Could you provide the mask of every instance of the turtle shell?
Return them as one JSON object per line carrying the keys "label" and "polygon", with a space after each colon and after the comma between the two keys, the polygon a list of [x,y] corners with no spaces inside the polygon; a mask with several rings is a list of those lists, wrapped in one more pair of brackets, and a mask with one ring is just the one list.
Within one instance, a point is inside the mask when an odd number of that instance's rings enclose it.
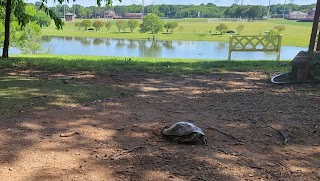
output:
{"label": "turtle shell", "polygon": [[166,136],[184,136],[188,135],[192,133],[198,133],[202,135],[205,135],[203,131],[200,128],[193,124],[188,122],[178,122],[167,128],[163,129],[161,133]]}

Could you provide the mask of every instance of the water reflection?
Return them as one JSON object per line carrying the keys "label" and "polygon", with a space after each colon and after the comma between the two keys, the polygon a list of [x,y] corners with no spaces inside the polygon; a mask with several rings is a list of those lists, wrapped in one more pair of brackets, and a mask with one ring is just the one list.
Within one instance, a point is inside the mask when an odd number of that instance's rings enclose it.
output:
{"label": "water reflection", "polygon": [[175,48],[172,42],[173,41],[165,41],[161,44],[166,48],[169,49],[174,49]]}
{"label": "water reflection", "polygon": [[116,45],[117,48],[121,48],[125,46],[126,44],[124,39],[118,39]]}
{"label": "water reflection", "polygon": [[106,39],[105,44],[107,46],[111,46],[111,40],[110,39]]}
{"label": "water reflection", "polygon": [[[215,59],[226,60],[228,56],[228,43],[220,42],[196,41],[154,41],[145,39],[141,40],[112,39],[108,38],[90,38],[68,37],[44,37],[45,44],[44,48],[49,46],[54,47],[53,54],[61,54],[65,55],[69,54],[84,55],[118,56],[143,57],[152,57],[175,58]],[[276,60],[276,53],[270,52],[233,52],[232,56],[234,60]],[[287,60],[295,58],[293,57],[300,51],[305,50],[307,48],[283,46],[281,50],[281,59],[285,59]]]}
{"label": "water reflection", "polygon": [[140,55],[143,57],[161,57],[161,51],[162,47],[160,45],[158,41],[153,41],[149,42],[151,41],[145,42],[147,41],[141,41],[141,43],[139,47]]}
{"label": "water reflection", "polygon": [[99,38],[95,38],[93,41],[94,46],[95,45],[99,45],[104,43],[104,39]]}
{"label": "water reflection", "polygon": [[127,47],[130,49],[134,49],[138,47],[138,42],[137,44],[135,40],[128,40],[129,42]]}
{"label": "water reflection", "polygon": [[86,46],[90,46],[91,44],[91,39],[87,38],[81,38],[79,39],[81,44],[81,45]]}

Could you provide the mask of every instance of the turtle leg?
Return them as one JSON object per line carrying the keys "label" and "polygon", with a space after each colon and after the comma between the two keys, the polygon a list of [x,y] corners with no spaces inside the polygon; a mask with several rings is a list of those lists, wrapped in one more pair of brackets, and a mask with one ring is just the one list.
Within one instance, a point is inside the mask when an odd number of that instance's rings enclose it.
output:
{"label": "turtle leg", "polygon": [[181,142],[181,137],[177,136],[179,137],[176,137],[173,141],[173,143],[177,143]]}
{"label": "turtle leg", "polygon": [[207,140],[208,139],[204,136],[202,136],[201,141],[205,144],[203,145],[208,145]]}

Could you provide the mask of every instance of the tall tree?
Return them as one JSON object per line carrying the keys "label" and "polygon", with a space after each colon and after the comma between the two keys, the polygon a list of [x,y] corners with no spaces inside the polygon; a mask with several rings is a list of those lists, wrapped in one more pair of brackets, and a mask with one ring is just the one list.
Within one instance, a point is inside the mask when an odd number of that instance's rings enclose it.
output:
{"label": "tall tree", "polygon": [[[0,6],[5,7],[6,11],[5,12],[5,33],[3,47],[3,51],[2,58],[8,58],[9,54],[8,52],[9,48],[10,36],[10,24],[12,11],[18,21],[20,26],[24,26],[29,22],[31,17],[26,14],[25,11],[26,4],[24,0],[7,0],[5,1],[0,1]],[[50,9],[46,6],[46,4],[48,0],[41,0],[41,3],[40,8],[44,10],[54,21],[57,28],[58,29],[62,29],[62,20]],[[107,5],[112,5],[112,0],[96,0],[97,5],[100,7],[102,2],[106,2]],[[66,1],[64,0],[53,0],[54,2],[58,1],[61,4],[65,2]],[[123,0],[117,0],[121,2]],[[69,2],[69,0],[65,0],[68,2]],[[75,1],[77,0],[72,0]]]}
{"label": "tall tree", "polygon": [[155,35],[161,31],[163,29],[164,23],[156,14],[154,14],[151,13],[143,17],[143,22],[144,23],[140,24],[140,32],[144,33],[149,32],[153,35],[153,40],[155,40]]}

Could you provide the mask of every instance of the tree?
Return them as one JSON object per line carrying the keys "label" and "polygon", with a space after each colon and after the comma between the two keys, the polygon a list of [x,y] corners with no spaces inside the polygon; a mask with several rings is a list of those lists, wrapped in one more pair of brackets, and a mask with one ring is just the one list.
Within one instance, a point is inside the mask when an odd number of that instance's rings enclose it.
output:
{"label": "tree", "polygon": [[221,34],[225,33],[228,29],[228,26],[222,23],[216,27],[216,30],[220,32]]}
{"label": "tree", "polygon": [[127,24],[128,24],[128,28],[129,28],[132,33],[133,31],[133,30],[139,26],[139,22],[137,20],[131,19],[130,19]]}
{"label": "tree", "polygon": [[120,31],[124,29],[125,32],[125,27],[126,27],[125,23],[127,23],[123,20],[117,20],[116,23],[117,29],[118,27],[119,32],[122,32]]}
{"label": "tree", "polygon": [[[8,58],[9,45],[10,37],[10,31],[11,13],[13,12],[15,16],[15,17],[21,26],[23,27],[29,22],[31,17],[27,17],[29,16],[25,13],[26,2],[23,0],[7,0],[5,1],[0,1],[0,6],[5,8],[5,21],[4,23],[5,27],[4,40],[3,47],[2,58]],[[40,8],[44,10],[54,21],[57,28],[58,29],[62,29],[62,20],[49,8],[44,4],[48,1],[46,0],[41,0],[41,3]],[[101,6],[101,2],[104,1],[108,4],[106,5],[112,5],[112,0],[98,0],[96,1],[98,6]],[[57,1],[61,4],[65,2],[66,1],[64,0],[55,0],[53,1]],[[123,0],[117,0],[121,2]],[[65,0],[68,2],[69,2],[69,0]]]}
{"label": "tree", "polygon": [[81,27],[81,22],[77,22],[76,21],[75,26],[79,28],[77,29],[80,30],[82,26]]}
{"label": "tree", "polygon": [[81,27],[85,27],[84,28],[86,32],[87,30],[91,25],[92,27],[92,22],[89,20],[84,20],[82,21],[81,22]]}
{"label": "tree", "polygon": [[253,6],[251,7],[250,7],[247,13],[248,17],[252,19],[259,18],[261,18],[263,14],[261,13],[263,12],[260,6]]}
{"label": "tree", "polygon": [[153,40],[155,40],[155,35],[161,31],[163,27],[164,23],[157,15],[151,13],[143,17],[143,21],[141,25],[140,23],[140,32],[143,33],[150,32],[153,36]]}
{"label": "tree", "polygon": [[110,22],[106,22],[105,26],[106,26],[108,32],[110,28],[111,28],[112,24],[111,22]]}
{"label": "tree", "polygon": [[238,25],[238,27],[236,28],[238,32],[238,34],[240,34],[244,28],[244,25]]}
{"label": "tree", "polygon": [[177,26],[178,28],[178,22],[169,22],[165,24],[164,23],[164,28],[166,28],[168,33],[169,29],[170,30],[172,34],[173,32],[173,31]]}
{"label": "tree", "polygon": [[96,20],[98,21],[94,21],[93,26],[96,30],[96,31],[100,30],[101,27],[104,26],[104,22],[100,20]]}
{"label": "tree", "polygon": [[50,16],[46,13],[44,11],[40,10],[41,11],[38,11],[32,19],[33,21],[37,22],[38,25],[42,28],[44,26],[48,27],[48,25],[49,27],[51,23],[51,19]]}
{"label": "tree", "polygon": [[41,28],[36,22],[32,22],[27,24],[20,33],[20,35],[17,40],[14,44],[18,49],[20,49],[23,54],[38,54],[43,52],[42,43],[43,42],[41,34]]}

